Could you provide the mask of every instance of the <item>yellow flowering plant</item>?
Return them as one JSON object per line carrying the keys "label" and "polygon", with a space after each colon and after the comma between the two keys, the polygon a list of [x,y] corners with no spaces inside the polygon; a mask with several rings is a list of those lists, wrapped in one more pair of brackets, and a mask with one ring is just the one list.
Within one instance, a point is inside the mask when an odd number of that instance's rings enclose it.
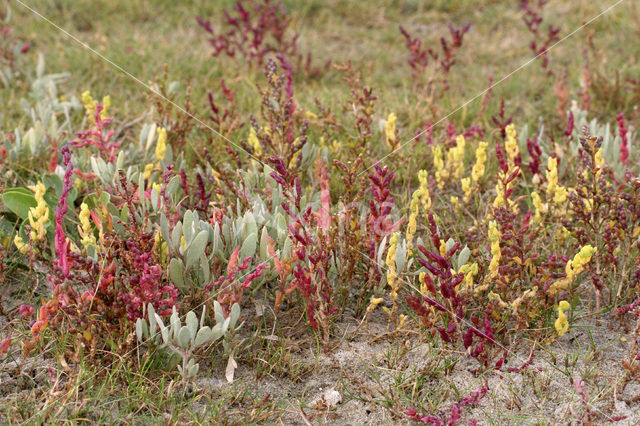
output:
{"label": "yellow flowering plant", "polygon": [[567,301],[563,300],[558,305],[558,317],[555,322],[555,328],[558,336],[562,336],[568,331],[569,327],[569,323],[567,317],[565,313],[566,311],[570,310],[571,306]]}

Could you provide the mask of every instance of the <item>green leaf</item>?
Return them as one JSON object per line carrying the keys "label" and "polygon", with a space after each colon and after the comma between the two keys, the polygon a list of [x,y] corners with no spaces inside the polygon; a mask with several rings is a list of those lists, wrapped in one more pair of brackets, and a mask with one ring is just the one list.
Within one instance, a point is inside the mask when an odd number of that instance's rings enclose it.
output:
{"label": "green leaf", "polygon": [[214,314],[216,321],[217,324],[221,324],[224,320],[224,315],[220,304],[217,300],[215,301],[214,302]]}
{"label": "green leaf", "polygon": [[194,232],[194,225],[195,217],[193,211],[187,210],[184,215],[183,222],[182,220],[183,226],[183,232],[185,240],[188,244],[191,240],[193,236]]}
{"label": "green leaf", "polygon": [[6,189],[2,194],[2,198],[5,206],[19,217],[24,220],[28,219],[29,208],[36,208],[37,203],[32,192],[26,188],[12,188],[10,189]]}
{"label": "green leaf", "polygon": [[[166,217],[163,212],[160,217],[160,227],[162,235],[163,238],[166,242],[171,243],[171,237],[170,237],[168,221]],[[176,248],[172,247],[171,248],[175,250],[175,249]]]}
{"label": "green leaf", "polygon": [[240,252],[240,261],[241,261],[248,257],[252,257],[255,253],[257,245],[257,233],[250,233],[245,239],[242,245]]}
{"label": "green leaf", "polygon": [[191,340],[195,339],[196,336],[198,331],[198,321],[197,317],[193,311],[189,311],[186,316],[186,325],[188,328],[191,334]]}
{"label": "green leaf", "polygon": [[[209,234],[207,230],[201,230],[196,236],[191,243],[187,249],[186,254],[186,269],[189,269],[199,259],[204,255],[206,246],[207,246]],[[186,227],[185,230],[186,233]]]}
{"label": "green leaf", "polygon": [[172,336],[176,340],[181,329],[181,321],[179,317],[179,315],[174,305],[172,316],[171,314],[170,320]]}
{"label": "green leaf", "polygon": [[214,342],[222,337],[224,334],[222,327],[222,323],[220,323],[213,327],[212,331],[212,335],[210,339],[211,342]]}
{"label": "green leaf", "polygon": [[159,194],[156,188],[153,188],[151,192],[151,207],[153,211],[155,211],[159,208],[158,205],[159,198]]}
{"label": "green leaf", "polygon": [[252,234],[256,234],[257,235],[258,230],[256,221],[254,215],[250,212],[247,211],[243,217],[243,221],[245,225],[245,236],[248,236]]}
{"label": "green leaf", "polygon": [[58,197],[62,194],[63,184],[62,179],[56,174],[48,174],[43,177],[43,183],[46,188],[53,188],[57,197]]}
{"label": "green leaf", "polygon": [[197,363],[188,368],[188,372],[187,374],[188,378],[192,378],[196,376],[199,370],[199,363],[198,365]]}
{"label": "green leaf", "polygon": [[185,289],[184,274],[184,268],[181,261],[176,258],[172,258],[169,264],[169,275],[174,284],[180,289]]}
{"label": "green leaf", "polygon": [[194,344],[195,347],[198,347],[202,345],[211,341],[213,336],[213,332],[210,327],[206,326],[199,330],[195,339]]}
{"label": "green leaf", "polygon": [[174,228],[171,235],[171,246],[173,250],[177,251],[179,250],[181,245],[182,229],[182,223],[178,222]]}
{"label": "green leaf", "polygon": [[143,342],[144,335],[143,328],[143,323],[146,321],[144,321],[140,318],[139,317],[136,321],[136,335],[139,342]]}
{"label": "green leaf", "polygon": [[180,182],[180,177],[178,176],[174,176],[167,185],[165,189],[165,195],[169,198],[173,197],[179,186]]}
{"label": "green leaf", "polygon": [[209,262],[206,256],[203,255],[200,259],[200,274],[201,282],[203,283],[207,283],[210,281],[211,275],[210,271]]}
{"label": "green leaf", "polygon": [[451,238],[449,238],[446,243],[446,250],[448,251],[452,249],[455,244],[455,240],[454,240]]}
{"label": "green leaf", "polygon": [[239,319],[240,314],[241,310],[239,304],[235,302],[233,306],[232,306],[229,318],[230,320],[230,325],[231,329],[234,329],[238,319]]}
{"label": "green leaf", "polygon": [[461,266],[465,265],[468,261],[471,253],[470,249],[466,246],[465,246],[458,255],[457,264],[458,270]]}
{"label": "green leaf", "polygon": [[396,258],[397,274],[404,272],[406,263],[406,255],[407,253],[406,242],[403,240],[397,244],[396,253]]}
{"label": "green leaf", "polygon": [[177,339],[177,343],[183,348],[188,348],[191,340],[191,334],[188,327],[186,326],[182,326],[179,331],[178,334]]}
{"label": "green leaf", "polygon": [[161,334],[163,341],[165,345],[168,344],[169,340],[169,330],[164,324],[161,317],[157,314],[154,314],[154,317],[157,324],[161,332]]}
{"label": "green leaf", "polygon": [[156,325],[155,314],[156,314],[152,304],[150,302],[148,305],[148,310],[147,314],[149,319],[149,335],[151,339],[155,338],[157,323]]}
{"label": "green leaf", "polygon": [[260,241],[260,248],[259,250],[260,260],[264,260],[268,259],[268,237],[269,237],[266,226],[265,225],[262,229]]}

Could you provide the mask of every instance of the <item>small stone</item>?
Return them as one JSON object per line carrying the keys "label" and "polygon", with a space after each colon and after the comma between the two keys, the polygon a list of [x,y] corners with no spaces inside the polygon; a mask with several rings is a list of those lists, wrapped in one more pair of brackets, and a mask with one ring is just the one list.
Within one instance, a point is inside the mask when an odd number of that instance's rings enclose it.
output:
{"label": "small stone", "polygon": [[318,410],[323,410],[335,408],[339,404],[342,402],[342,395],[337,390],[333,389],[329,389],[325,391],[311,403],[311,407]]}

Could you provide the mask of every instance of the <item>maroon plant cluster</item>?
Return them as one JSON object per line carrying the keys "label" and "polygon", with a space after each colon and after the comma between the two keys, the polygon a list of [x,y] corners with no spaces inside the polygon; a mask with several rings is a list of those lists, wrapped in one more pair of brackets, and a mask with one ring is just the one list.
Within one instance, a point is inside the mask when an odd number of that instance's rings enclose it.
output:
{"label": "maroon plant cluster", "polygon": [[0,28],[0,59],[2,63],[7,64],[11,67],[13,67],[18,56],[22,54],[25,54],[30,51],[31,47],[29,44],[24,44],[16,40],[16,39],[13,35],[13,30],[7,26]]}
{"label": "maroon plant cluster", "polygon": [[547,27],[546,32],[541,31],[543,19],[542,12],[549,0],[520,0],[521,7],[524,12],[523,20],[526,26],[534,38],[531,42],[529,46],[536,57],[541,56],[542,60],[541,65],[543,69],[547,70],[547,76],[553,75],[549,66],[549,58],[547,51],[553,44],[559,40],[559,33],[560,29],[550,24]]}
{"label": "maroon plant cluster", "polygon": [[624,113],[621,113],[616,116],[616,118],[618,125],[619,135],[621,139],[620,154],[620,160],[624,165],[628,165],[629,161],[628,160],[629,155],[628,142],[628,138],[627,136],[628,130],[625,126],[625,118]]}
{"label": "maroon plant cluster", "polygon": [[209,20],[204,20],[198,16],[196,19],[199,25],[212,36],[209,40],[213,49],[212,55],[216,57],[222,54],[233,57],[237,54],[244,57],[253,65],[262,66],[266,54],[274,52],[288,54],[296,53],[297,34],[290,38],[287,34],[291,19],[282,3],[269,0],[260,1],[238,0],[231,10],[223,9],[225,19],[224,26],[228,28],[225,32],[216,34]]}
{"label": "maroon plant cluster", "polygon": [[369,208],[368,229],[372,232],[370,244],[377,245],[383,237],[391,234],[400,225],[392,221],[391,214],[394,205],[394,198],[391,194],[390,185],[395,172],[390,170],[388,166],[381,166],[378,162],[373,166],[374,172],[368,175],[370,182],[369,186],[371,195],[369,202]]}
{"label": "maroon plant cluster", "polygon": [[[404,27],[400,26],[400,31],[406,40],[405,44],[409,52],[408,62],[412,70],[411,74],[414,87],[419,89],[426,98],[442,98],[450,88],[449,81],[449,72],[456,63],[456,54],[463,44],[464,35],[470,30],[470,24],[468,23],[458,28],[449,23],[450,40],[441,36],[439,50],[429,47],[425,47],[422,40],[411,35]],[[436,113],[436,106],[431,105],[432,112]]]}
{"label": "maroon plant cluster", "polygon": [[408,62],[413,71],[414,79],[419,75],[425,72],[431,62],[439,62],[441,72],[445,75],[449,73],[452,66],[456,63],[455,54],[458,49],[462,46],[464,35],[470,30],[470,22],[456,29],[452,24],[447,25],[450,33],[451,40],[449,41],[444,37],[440,37],[441,49],[441,53],[430,47],[425,48],[421,39],[412,36],[403,26],[399,26],[399,29],[406,41],[405,45],[409,51],[410,56]]}
{"label": "maroon plant cluster", "polygon": [[238,117],[238,113],[236,108],[237,104],[235,97],[231,90],[225,84],[224,80],[220,80],[220,84],[222,93],[226,102],[225,107],[215,102],[213,93],[209,91],[208,96],[209,105],[211,112],[209,118],[215,125],[217,131],[223,134],[227,134],[244,127],[245,123]]}
{"label": "maroon plant cluster", "polygon": [[262,263],[250,272],[246,274],[242,275],[242,271],[247,270],[251,266],[252,257],[247,257],[238,265],[240,247],[237,247],[231,255],[227,265],[226,274],[220,276],[217,280],[210,283],[204,288],[206,292],[215,292],[216,296],[214,299],[209,293],[203,296],[210,308],[209,311],[210,315],[214,315],[213,302],[215,300],[219,302],[226,316],[229,313],[234,303],[240,304],[245,291],[250,287],[252,282],[262,276],[263,272],[268,268],[268,264]]}
{"label": "maroon plant cluster", "polygon": [[78,140],[72,141],[70,147],[77,148],[92,146],[96,148],[103,159],[107,162],[113,163],[115,160],[116,153],[120,145],[120,141],[112,140],[114,133],[114,129],[105,130],[113,120],[112,118],[102,118],[101,114],[103,107],[100,103],[96,102],[96,108],[93,116],[94,123],[91,129],[77,133]]}
{"label": "maroon plant cluster", "polygon": [[[455,242],[451,248],[443,255],[419,245],[418,249],[424,257],[417,257],[418,262],[428,271],[424,278],[429,295],[415,295],[406,297],[407,304],[421,319],[423,326],[436,330],[443,342],[455,347],[458,343],[462,343],[466,351],[487,369],[495,354],[491,353],[489,349],[497,344],[494,335],[494,330],[487,315],[482,321],[476,314],[470,314],[471,325],[467,319],[467,296],[457,291],[456,287],[461,284],[464,278],[464,274],[455,272],[451,259],[461,248],[460,242]],[[435,247],[439,247],[441,239],[432,213],[428,214],[430,236]]]}
{"label": "maroon plant cluster", "polygon": [[265,73],[267,84],[266,89],[258,88],[262,96],[261,113],[264,125],[260,125],[253,115],[250,120],[261,148],[262,154],[258,153],[255,147],[243,143],[244,148],[260,159],[261,154],[263,158],[276,157],[282,160],[285,165],[294,170],[299,168],[303,159],[301,152],[308,139],[308,122],[305,120],[300,123],[295,114],[296,109],[294,99],[293,83],[290,65],[283,56],[277,56],[283,73],[278,72],[279,68],[277,63],[268,58]]}
{"label": "maroon plant cluster", "polygon": [[[470,395],[463,398],[452,405],[448,414],[444,414],[440,416],[434,415],[425,415],[412,408],[406,410],[405,414],[407,415],[410,420],[434,426],[450,426],[457,425],[461,419],[462,409],[466,406],[479,404],[489,390],[488,386],[486,384],[475,391]],[[470,425],[476,425],[478,421],[474,419],[469,422]]]}
{"label": "maroon plant cluster", "polygon": [[150,223],[148,217],[143,217],[143,224],[138,224],[135,212],[138,194],[137,186],[126,181],[124,174],[120,174],[120,187],[113,188],[113,199],[120,210],[126,206],[129,212],[127,223],[122,223],[125,229],[126,237],[116,232],[96,214],[92,212],[93,220],[97,227],[104,230],[104,247],[107,251],[102,254],[101,260],[97,261],[69,249],[70,242],[64,231],[64,215],[68,208],[66,198],[71,186],[70,177],[73,169],[69,150],[66,145],[62,148],[63,162],[67,167],[59,206],[56,210],[56,235],[55,246],[58,259],[57,267],[47,276],[52,288],[52,298],[43,302],[38,318],[30,328],[35,339],[26,346],[27,351],[34,345],[38,335],[48,327],[55,328],[61,323],[67,324],[70,333],[78,333],[82,341],[94,348],[103,339],[127,335],[125,320],[134,321],[142,316],[144,307],[151,303],[160,315],[169,315],[177,301],[178,291],[174,286],[167,283],[162,266],[154,250],[154,233],[143,229]]}
{"label": "maroon plant cluster", "polygon": [[506,127],[513,122],[513,117],[511,116],[506,117],[505,109],[504,104],[504,99],[501,99],[499,110],[497,116],[492,114],[491,118],[495,125],[500,129],[501,136],[504,140],[506,137]]}
{"label": "maroon plant cluster", "polygon": [[[532,223],[532,213],[530,209],[524,214],[518,211],[515,212],[507,205],[494,208],[494,218],[500,231],[501,259],[498,275],[493,284],[492,291],[500,296],[507,303],[512,302],[522,296],[522,285],[526,284],[527,288],[534,291],[535,295],[522,302],[522,306],[513,311],[508,309],[507,314],[509,318],[513,318],[517,329],[525,329],[534,328],[542,325],[534,323],[542,318],[531,318],[530,313],[540,311],[554,302],[547,297],[547,291],[553,282],[566,276],[564,269],[569,257],[562,255],[551,254],[544,256],[540,255],[539,248],[535,243],[540,240],[541,228]],[[500,315],[502,309],[493,302],[488,304],[487,311],[491,310],[496,315]],[[536,271],[528,274],[526,269],[522,268],[522,264],[531,265],[529,271]]]}
{"label": "maroon plant cluster", "polygon": [[328,168],[322,159],[317,160],[315,166],[315,175],[321,187],[321,207],[315,212],[310,204],[301,212],[301,200],[302,190],[300,182],[296,175],[287,168],[281,159],[273,157],[269,160],[273,164],[275,171],[270,176],[280,184],[289,203],[282,201],[281,206],[293,220],[288,227],[290,239],[294,245],[294,256],[293,279],[292,284],[304,298],[306,307],[307,317],[312,328],[321,332],[325,343],[328,341],[332,323],[332,316],[337,310],[333,296],[334,287],[328,275],[333,257],[332,221],[330,208]]}
{"label": "maroon plant cluster", "polygon": [[631,275],[638,269],[639,261],[632,256],[624,256],[620,254],[637,248],[638,244],[635,232],[640,222],[640,183],[637,177],[627,170],[623,181],[617,179],[607,165],[598,165],[597,153],[602,148],[602,137],[593,137],[585,127],[580,143],[576,190],[568,193],[572,219],[563,221],[564,226],[571,231],[578,243],[583,245],[595,239],[597,251],[594,255],[594,266],[590,273],[590,279],[596,291],[596,304],[599,309],[602,297],[609,296],[610,303],[619,298],[636,297],[640,292],[631,285],[621,286],[615,292],[610,283],[603,282],[603,277],[613,274],[615,282],[636,282]]}
{"label": "maroon plant cluster", "polygon": [[213,48],[212,56],[216,57],[223,54],[229,57],[240,57],[246,60],[252,68],[262,66],[269,54],[277,54],[285,56],[296,63],[297,68],[313,76],[318,75],[328,68],[330,60],[320,69],[312,69],[311,52],[304,55],[298,52],[298,47],[297,43],[299,34],[290,29],[292,20],[282,2],[270,0],[237,0],[231,11],[223,9],[224,19],[219,30],[215,30],[210,21],[199,17],[195,18],[199,25],[210,35],[209,42]]}
{"label": "maroon plant cluster", "polygon": [[541,157],[542,153],[541,149],[539,145],[537,135],[532,138],[527,138],[527,149],[530,155],[529,168],[533,176],[537,176],[542,178],[540,171]]}
{"label": "maroon plant cluster", "polygon": [[[355,67],[350,60],[348,63],[334,66],[339,72],[345,73],[343,79],[349,87],[350,95],[349,99],[345,106],[345,111],[351,113],[355,120],[355,126],[357,131],[357,135],[351,137],[359,143],[358,147],[361,151],[365,150],[373,133],[372,128],[373,117],[375,104],[378,98],[374,94],[374,89],[365,85],[363,79],[362,72]],[[355,152],[356,156],[363,152]]]}

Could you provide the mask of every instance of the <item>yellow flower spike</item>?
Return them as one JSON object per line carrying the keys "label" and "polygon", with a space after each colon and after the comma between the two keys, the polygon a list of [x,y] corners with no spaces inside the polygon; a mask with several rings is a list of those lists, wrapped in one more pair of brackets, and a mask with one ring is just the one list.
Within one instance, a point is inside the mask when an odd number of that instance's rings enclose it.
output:
{"label": "yellow flower spike", "polygon": [[566,273],[566,277],[555,283],[549,288],[549,294],[553,296],[562,290],[564,290],[572,283],[576,276],[584,270],[584,266],[589,262],[597,250],[597,249],[590,245],[586,245],[577,253],[573,259],[568,262],[565,268]]}
{"label": "yellow flower spike", "polygon": [[109,95],[107,95],[103,97],[102,103],[103,108],[100,114],[101,119],[106,119],[107,115],[107,113],[111,105],[111,99]]}
{"label": "yellow flower spike", "polygon": [[160,127],[157,131],[158,133],[158,137],[155,150],[155,154],[156,160],[163,161],[165,156],[167,147],[166,143],[167,139],[167,132],[165,128]]}
{"label": "yellow flower spike", "polygon": [[595,164],[598,168],[602,168],[604,165],[605,161],[602,155],[602,148],[599,148],[595,155]]}
{"label": "yellow flower spike", "polygon": [[471,184],[471,178],[467,177],[461,179],[461,186],[464,193],[464,199],[465,203],[468,202],[472,194],[472,190],[473,188]]}
{"label": "yellow flower spike", "polygon": [[506,308],[510,306],[502,299],[500,295],[492,291],[487,294],[489,301],[495,301],[500,306],[504,308]]}
{"label": "yellow flower spike", "polygon": [[156,230],[155,234],[154,232],[154,243],[152,247],[152,250],[155,251],[160,247],[161,239],[160,231],[159,230]]}
{"label": "yellow flower spike", "polygon": [[401,314],[400,317],[400,321],[398,327],[398,328],[402,328],[404,325],[407,319],[407,316],[403,314]]}
{"label": "yellow flower spike", "polygon": [[[301,152],[302,151],[296,151],[292,157],[289,163],[289,167],[292,168],[295,166],[297,159],[299,156]],[[294,144],[298,139],[296,138],[294,142]]]}
{"label": "yellow flower spike", "polygon": [[512,313],[513,315],[517,315],[518,314],[518,310],[519,308],[526,299],[533,298],[534,295],[535,297],[536,292],[532,289],[527,289],[521,296],[514,300],[511,304]]}
{"label": "yellow flower spike", "polygon": [[[69,242],[69,248],[71,252],[78,254],[80,254],[80,251],[76,244],[72,242]],[[69,241],[68,237],[67,240],[68,241]]]}
{"label": "yellow flower spike", "polygon": [[516,158],[520,155],[519,148],[517,142],[517,133],[514,124],[509,124],[505,129],[506,134],[505,149],[508,156],[510,166],[514,166]]}
{"label": "yellow flower spike", "polygon": [[458,273],[461,273],[465,275],[463,281],[465,290],[472,289],[474,280],[473,282],[474,277],[478,274],[479,269],[477,263],[473,262],[475,263],[470,264],[468,263],[460,267]]}
{"label": "yellow flower spike", "polygon": [[407,225],[406,237],[407,243],[407,247],[410,251],[413,247],[413,240],[417,227],[417,218],[419,214],[420,198],[421,192],[419,188],[418,190],[414,191],[410,205],[410,213]]}
{"label": "yellow flower spike", "polygon": [[445,169],[444,164],[444,156],[442,148],[440,145],[437,145],[432,148],[433,161],[435,170],[435,176],[437,184],[440,189],[444,186],[445,180],[448,178],[449,174],[448,170]]}
{"label": "yellow flower spike", "polygon": [[559,205],[565,202],[567,198],[568,192],[566,188],[558,185],[555,192],[553,200],[554,204]]}
{"label": "yellow flower spike", "polygon": [[580,251],[574,258],[572,261],[568,262],[566,268],[567,274],[573,274],[574,276],[578,274],[584,270],[584,266],[590,261],[592,256],[598,250],[590,245],[585,245]]}
{"label": "yellow flower spike", "polygon": [[261,144],[260,143],[255,130],[253,127],[250,127],[249,135],[247,141],[249,145],[253,148],[254,152],[256,155],[260,155],[263,153]]}
{"label": "yellow flower spike", "polygon": [[152,172],[154,168],[154,164],[152,163],[148,163],[145,167],[143,173],[143,178],[148,180],[149,179],[150,179]]}
{"label": "yellow flower spike", "polygon": [[379,304],[383,302],[384,299],[382,298],[378,298],[372,297],[370,301],[370,303],[366,310],[367,312],[368,313],[374,310]]}
{"label": "yellow flower spike", "polygon": [[423,296],[426,296],[428,291],[426,284],[426,279],[425,281],[426,276],[426,272],[421,272],[419,273],[420,291]]}
{"label": "yellow flower spike", "polygon": [[558,308],[558,317],[555,323],[555,328],[559,336],[564,335],[568,331],[569,325],[565,311],[572,309],[570,305],[567,301],[564,300],[559,303]]}
{"label": "yellow flower spike", "polygon": [[480,142],[475,152],[476,161],[472,169],[471,177],[474,183],[477,183],[484,175],[485,171],[485,167],[487,159],[487,152],[488,142]]}
{"label": "yellow flower spike", "polygon": [[548,183],[547,188],[547,199],[553,199],[554,204],[561,204],[565,202],[568,194],[568,190],[564,187],[558,184],[558,178],[557,159],[549,156],[547,170],[546,174]]}
{"label": "yellow flower spike", "polygon": [[82,246],[86,249],[89,244],[96,246],[96,240],[92,228],[90,220],[90,211],[86,203],[82,203],[79,218],[81,224],[78,228],[79,234],[81,238],[81,242]]}
{"label": "yellow flower spike", "polygon": [[89,120],[91,122],[95,122],[94,117],[96,105],[89,91],[87,90],[81,94],[81,102],[82,102]]}
{"label": "yellow flower spike", "polygon": [[398,288],[397,283],[396,257],[396,250],[398,242],[398,232],[394,232],[391,237],[389,241],[389,247],[386,258],[387,274],[387,281],[391,289],[390,295],[391,299],[394,304],[397,298],[397,292]]}
{"label": "yellow flower spike", "polygon": [[489,223],[489,237],[491,244],[491,250],[492,258],[489,266],[490,276],[491,279],[495,278],[498,274],[499,265],[501,257],[500,240],[500,233],[497,228],[497,224],[494,220]]}
{"label": "yellow flower spike", "polygon": [[420,170],[418,173],[418,178],[420,186],[419,188],[420,192],[420,200],[423,207],[424,214],[430,209],[432,201],[431,202],[430,193],[428,187],[428,173],[424,170]]}
{"label": "yellow flower spike", "polygon": [[397,117],[392,111],[389,115],[385,123],[385,128],[386,142],[390,148],[394,149],[396,145],[397,141],[396,134],[396,123]]}
{"label": "yellow flower spike", "polygon": [[38,182],[37,184],[27,187],[34,192],[34,196],[36,203],[36,207],[29,208],[28,218],[32,231],[31,237],[33,241],[41,241],[45,239],[46,233],[45,225],[49,219],[49,210],[45,200],[43,199],[46,192],[46,188],[42,182]]}
{"label": "yellow flower spike", "polygon": [[458,197],[454,196],[451,196],[450,199],[451,204],[453,205],[456,210],[459,210],[461,206],[460,207],[460,203]]}
{"label": "yellow flower spike", "polygon": [[499,180],[496,184],[496,197],[494,200],[493,204],[495,207],[499,207],[503,205],[505,201],[504,196],[503,186]]}
{"label": "yellow flower spike", "polygon": [[16,235],[13,241],[17,249],[23,254],[28,254],[29,250],[29,247],[23,240],[20,236]]}
{"label": "yellow flower spike", "polygon": [[459,179],[461,177],[464,170],[464,156],[466,144],[466,141],[463,135],[459,135],[456,139],[456,146],[450,150],[452,161],[451,165],[454,170],[454,175],[455,179]]}
{"label": "yellow flower spike", "polygon": [[547,181],[547,195],[551,196],[554,194],[557,183],[558,178],[557,173],[557,159],[549,156],[548,160],[548,164],[546,173]]}
{"label": "yellow flower spike", "polygon": [[540,195],[535,191],[531,192],[531,197],[532,203],[535,209],[534,220],[536,223],[540,221],[542,216],[542,214],[546,213],[546,206],[542,201]]}
{"label": "yellow flower spike", "polygon": [[439,252],[441,256],[445,256],[447,252],[446,243],[445,241],[441,239],[440,242]]}

